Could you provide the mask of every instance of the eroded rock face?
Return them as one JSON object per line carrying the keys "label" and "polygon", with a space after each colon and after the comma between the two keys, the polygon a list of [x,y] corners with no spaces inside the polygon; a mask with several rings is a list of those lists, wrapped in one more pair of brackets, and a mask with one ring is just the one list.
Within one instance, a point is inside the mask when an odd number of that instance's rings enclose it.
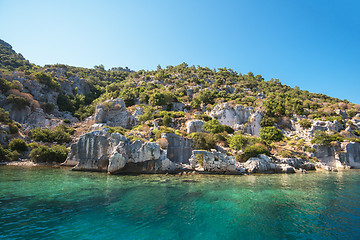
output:
{"label": "eroded rock face", "polygon": [[194,168],[198,166],[198,165],[202,165],[204,171],[213,172],[224,172],[235,173],[240,172],[239,166],[237,165],[235,160],[233,156],[229,156],[223,153],[222,153],[215,151],[210,152],[201,150],[194,150],[190,159],[189,158],[190,165]]}
{"label": "eroded rock face", "polygon": [[81,94],[84,95],[90,92],[90,88],[88,84],[85,79],[82,79],[78,77],[74,76],[73,76],[68,79],[69,80],[61,81],[60,84],[60,89],[66,93],[67,95],[71,95],[75,93]]}
{"label": "eroded rock face", "polygon": [[342,150],[341,149],[340,143],[336,143],[338,144],[334,146],[330,146],[318,145],[317,144],[313,145],[313,147],[315,150],[315,152],[313,154],[314,157],[318,158],[321,162],[326,164],[327,165],[332,167],[336,165],[336,161],[338,160],[338,155],[335,153]]}
{"label": "eroded rock face", "polygon": [[71,146],[71,150],[64,165],[69,165],[78,162],[73,170],[96,171],[102,171],[110,173],[128,172],[143,173],[141,172],[156,173],[174,171],[176,167],[175,163],[170,161],[166,156],[166,151],[162,150],[156,143],[148,142],[143,143],[139,140],[132,142],[127,138],[117,133],[110,134],[105,130],[90,132],[80,136],[79,141]]}
{"label": "eroded rock face", "polygon": [[345,152],[341,153],[339,158],[340,162],[344,165],[347,165],[354,168],[360,168],[360,145],[359,143],[351,142],[349,143],[347,143],[345,147]]}
{"label": "eroded rock face", "polygon": [[126,109],[125,102],[121,99],[116,99],[112,100],[108,100],[96,106],[95,115],[95,123],[102,123],[106,124],[110,126],[122,126],[120,127],[131,129],[135,124],[136,126],[136,118],[129,113]]}
{"label": "eroded rock face", "polygon": [[186,122],[186,129],[188,134],[190,134],[194,132],[204,132],[203,125],[204,125],[204,121],[200,120],[191,120]]}
{"label": "eroded rock face", "polygon": [[259,136],[260,131],[261,127],[260,123],[263,117],[261,113],[258,111],[255,112],[255,113],[250,116],[244,132],[249,133],[249,134]]}
{"label": "eroded rock face", "polygon": [[172,162],[188,164],[189,162],[189,158],[191,157],[192,153],[192,139],[185,138],[177,135],[173,133],[163,133],[161,138],[165,138],[168,142],[169,143],[167,147],[167,158],[169,158]]}
{"label": "eroded rock face", "polygon": [[235,107],[230,106],[228,103],[223,103],[215,106],[215,108],[211,111],[210,115],[213,119],[217,119],[222,124],[224,124],[230,126],[235,129],[238,129],[240,125],[246,123],[251,114],[255,111],[252,107],[244,107],[240,105],[236,105]]}

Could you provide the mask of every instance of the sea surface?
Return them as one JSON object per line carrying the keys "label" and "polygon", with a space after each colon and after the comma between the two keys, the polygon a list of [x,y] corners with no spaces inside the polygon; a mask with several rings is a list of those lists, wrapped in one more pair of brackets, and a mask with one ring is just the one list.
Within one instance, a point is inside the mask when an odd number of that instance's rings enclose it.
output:
{"label": "sea surface", "polygon": [[109,175],[102,173],[74,172],[67,168],[0,166],[0,239],[178,239],[345,239],[360,239],[360,170],[354,170],[339,172],[314,172],[307,174],[289,174],[236,176],[212,175],[192,175],[188,176],[168,175]]}

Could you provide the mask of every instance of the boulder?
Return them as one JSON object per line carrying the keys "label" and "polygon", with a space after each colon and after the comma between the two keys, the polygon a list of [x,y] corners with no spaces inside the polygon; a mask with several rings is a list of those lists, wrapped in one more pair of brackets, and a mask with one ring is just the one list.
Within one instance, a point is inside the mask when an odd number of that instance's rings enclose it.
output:
{"label": "boulder", "polygon": [[95,115],[95,123],[102,123],[106,124],[110,126],[121,126],[121,127],[130,129],[134,126],[136,125],[136,118],[129,113],[126,108],[124,101],[121,99],[116,99],[112,100],[108,100],[96,106]]}
{"label": "boulder", "polygon": [[282,173],[295,173],[296,171],[294,167],[287,164],[280,164],[278,165]]}
{"label": "boulder", "polygon": [[173,102],[172,105],[171,110],[174,111],[183,111],[185,107],[185,104],[181,102]]}
{"label": "boulder", "polygon": [[280,159],[280,161],[281,164],[286,164],[295,168],[296,169],[314,170],[315,170],[315,164],[306,159],[294,158],[284,158]]}
{"label": "boulder", "polygon": [[277,165],[271,161],[271,160],[268,156],[261,154],[259,156],[255,158],[251,158],[244,163],[244,167],[246,168],[249,173],[259,173],[276,172],[280,172],[281,170],[281,168]]}
{"label": "boulder", "polygon": [[64,164],[65,165],[69,165],[77,163],[73,170],[94,171],[102,171],[110,173],[128,172],[139,173],[157,173],[173,171],[175,170],[177,165],[166,157],[166,151],[161,149],[158,144],[151,142],[146,142],[144,143],[139,140],[132,142],[124,136],[117,133],[110,134],[104,128],[103,130],[90,132],[80,136],[77,142],[72,144],[68,157]]}
{"label": "boulder", "polygon": [[191,120],[186,122],[186,129],[188,134],[190,134],[194,132],[204,132],[203,125],[204,125],[204,121],[200,120]]}
{"label": "boulder", "polygon": [[241,173],[238,171],[240,167],[235,160],[233,156],[229,156],[223,153],[218,152],[214,150],[210,152],[202,150],[194,150],[192,153],[191,157],[189,160],[191,167],[195,168],[199,166],[199,165],[202,166],[202,170],[208,172],[237,173]]}

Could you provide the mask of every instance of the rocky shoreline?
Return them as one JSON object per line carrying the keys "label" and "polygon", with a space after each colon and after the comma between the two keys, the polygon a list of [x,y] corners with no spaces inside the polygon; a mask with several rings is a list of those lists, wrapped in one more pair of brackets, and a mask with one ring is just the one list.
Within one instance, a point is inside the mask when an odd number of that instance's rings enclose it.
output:
{"label": "rocky shoreline", "polygon": [[[252,157],[245,162],[236,162],[234,157],[218,151],[192,150],[190,158],[183,157],[179,162],[179,158],[174,156],[174,151],[170,155],[166,149],[163,149],[157,144],[153,142],[142,142],[138,140],[132,142],[124,136],[118,133],[109,133],[107,128],[103,129],[90,132],[79,137],[78,141],[71,145],[71,150],[66,161],[61,165],[66,166],[71,166],[76,171],[91,171],[106,172],[110,174],[129,173],[181,173],[186,172],[228,174],[278,173],[306,173],[307,171],[318,170],[334,171],[352,168],[348,165],[339,163],[338,167],[333,167],[320,162],[314,163],[306,159],[296,158],[283,158],[279,159],[261,154],[256,157]],[[352,157],[352,154],[346,153],[340,157],[343,161]],[[179,142],[177,151],[184,152]],[[170,137],[164,134],[163,138]]]}

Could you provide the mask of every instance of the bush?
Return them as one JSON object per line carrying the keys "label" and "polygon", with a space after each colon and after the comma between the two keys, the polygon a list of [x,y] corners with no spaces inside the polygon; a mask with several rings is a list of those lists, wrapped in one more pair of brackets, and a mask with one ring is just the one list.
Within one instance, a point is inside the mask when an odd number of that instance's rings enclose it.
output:
{"label": "bush", "polygon": [[54,108],[55,110],[55,105],[51,103],[46,103],[42,105],[42,107],[45,113],[49,113],[53,112]]}
{"label": "bush", "polygon": [[253,157],[257,157],[260,154],[270,155],[270,153],[268,149],[265,145],[260,143],[256,143],[256,144],[248,146],[244,149],[244,153],[241,155],[240,160],[242,162],[244,162]]}
{"label": "bush", "polygon": [[49,147],[43,145],[39,145],[39,146],[35,148],[30,152],[30,156],[33,161],[38,162],[55,162],[60,163],[65,161],[68,153],[68,149],[64,146],[60,145],[56,145],[49,148]]}
{"label": "bush", "polygon": [[219,121],[214,119],[212,120],[211,120],[207,122],[205,122],[204,126],[203,124],[203,129],[206,131],[213,133],[213,134],[218,133],[224,132],[225,128],[224,130],[223,124],[222,126]]}
{"label": "bush", "polygon": [[250,142],[250,139],[246,136],[240,134],[236,134],[229,140],[229,144],[230,148],[237,150],[240,150],[247,146]]}
{"label": "bush", "polygon": [[165,115],[162,120],[164,126],[166,126],[170,124],[172,119],[171,118],[169,115]]}
{"label": "bush", "polygon": [[67,143],[71,141],[72,140],[70,135],[69,132],[66,131],[65,132],[63,127],[58,127],[54,130],[56,131],[53,131],[49,129],[35,128],[30,131],[30,137],[36,141],[48,142]]}
{"label": "bush", "polygon": [[209,116],[204,114],[199,114],[194,116],[196,117],[194,118],[205,121],[209,121],[213,119]]}
{"label": "bush", "polygon": [[194,133],[193,133],[190,135],[193,141],[193,148],[196,150],[208,150],[215,149],[216,147],[216,141],[215,137],[211,134],[207,133],[203,133],[198,132]]}
{"label": "bush", "polygon": [[307,129],[311,128],[312,124],[311,120],[307,119],[301,119],[303,120],[299,120],[299,122],[298,122],[302,128]]}
{"label": "bush", "polygon": [[9,112],[5,111],[3,110],[5,109],[0,108],[0,122],[7,123],[5,124],[9,123],[13,122],[12,121],[9,116]]}
{"label": "bush", "polygon": [[234,129],[231,127],[227,125],[221,125],[224,127],[224,131],[230,134],[233,134],[234,133]]}
{"label": "bush", "polygon": [[7,103],[10,103],[14,105],[12,106],[20,110],[25,108],[26,106],[30,106],[30,104],[29,100],[23,97],[18,96],[13,94],[10,94],[7,98]]}
{"label": "bush", "polygon": [[41,83],[46,85],[50,87],[51,88],[55,89],[59,89],[60,88],[60,84],[56,81],[51,78],[48,74],[41,72],[42,73],[38,73],[35,75],[35,79]]}
{"label": "bush", "polygon": [[13,151],[23,152],[27,150],[27,146],[26,142],[22,139],[16,138],[18,139],[13,139],[9,144],[9,149]]}
{"label": "bush", "polygon": [[346,111],[350,119],[351,119],[356,116],[359,112],[359,111],[355,109],[351,109]]}
{"label": "bush", "polygon": [[261,121],[260,124],[261,127],[275,126],[274,125],[277,121],[278,120],[274,117],[272,117],[264,116]]}
{"label": "bush", "polygon": [[197,163],[201,166],[204,166],[204,155],[202,154],[196,154],[196,157],[195,155]]}
{"label": "bush", "polygon": [[261,129],[259,134],[261,138],[262,139],[268,142],[279,141],[281,141],[283,139],[283,135],[281,131],[275,127],[273,126],[269,126],[271,127],[267,127],[261,128]]}
{"label": "bush", "polygon": [[314,133],[314,137],[311,141],[312,144],[316,144],[326,146],[331,146],[331,142],[337,141],[341,141],[340,142],[344,140],[343,137],[339,136],[340,135],[333,133],[335,134],[329,134],[325,132],[319,130]]}
{"label": "bush", "polygon": [[293,156],[291,151],[287,150],[282,150],[278,153],[281,157],[286,158],[291,158]]}
{"label": "bush", "polygon": [[10,134],[17,134],[19,130],[18,126],[16,125],[18,124],[12,123],[9,124]]}
{"label": "bush", "polygon": [[109,129],[108,132],[111,133],[118,133],[122,135],[123,135],[125,134],[127,130],[126,129],[119,126],[117,127],[111,127],[105,126],[107,127],[104,127]]}

